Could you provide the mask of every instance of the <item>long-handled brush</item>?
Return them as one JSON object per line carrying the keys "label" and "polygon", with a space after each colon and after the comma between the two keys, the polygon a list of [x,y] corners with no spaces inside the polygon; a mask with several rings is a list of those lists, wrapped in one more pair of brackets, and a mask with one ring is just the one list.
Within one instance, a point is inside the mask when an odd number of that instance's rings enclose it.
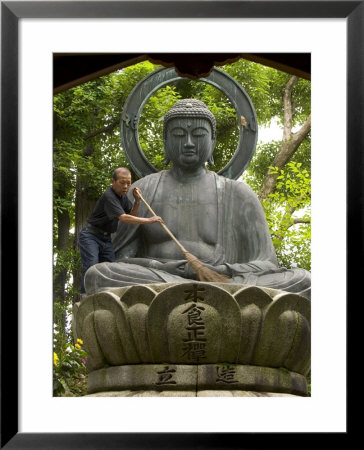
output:
{"label": "long-handled brush", "polygon": [[[197,274],[200,281],[215,282],[222,282],[226,283],[231,281],[227,276],[218,273],[208,268],[195,256],[186,250],[180,242],[176,238],[164,223],[159,223],[163,228],[169,235],[179,248],[192,268]],[[141,199],[153,216],[157,215],[143,197],[140,195]]]}

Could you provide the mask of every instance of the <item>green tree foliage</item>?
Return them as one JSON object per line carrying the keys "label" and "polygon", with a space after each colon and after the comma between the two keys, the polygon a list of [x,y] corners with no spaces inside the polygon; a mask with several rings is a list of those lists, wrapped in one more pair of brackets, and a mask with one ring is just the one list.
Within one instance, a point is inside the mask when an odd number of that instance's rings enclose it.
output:
{"label": "green tree foliage", "polygon": [[[94,205],[98,197],[109,184],[113,168],[127,164],[124,154],[120,149],[120,134],[119,125],[122,106],[130,92],[137,82],[154,69],[153,64],[146,63],[128,68],[123,72],[100,78],[54,96],[54,137],[53,160],[54,222],[54,274],[55,284],[54,301],[62,304],[71,301],[80,286],[72,286],[72,278],[80,269],[80,260],[74,235],[84,223],[83,217],[77,221],[77,217],[87,215]],[[82,208],[89,208],[81,215]]]}
{"label": "green tree foliage", "polygon": [[181,97],[176,90],[172,86],[167,86],[164,88],[159,90],[147,101],[142,114],[139,125],[139,139],[140,145],[146,157],[153,165],[155,167],[160,170],[165,168],[164,163],[164,152],[162,151],[163,147],[163,118],[166,113]]}
{"label": "green tree foliage", "polygon": [[[97,199],[110,183],[111,173],[116,166],[128,166],[120,140],[120,120],[123,106],[129,94],[140,80],[158,67],[148,62],[142,62],[60,93],[54,97],[54,147],[53,151],[54,209],[54,316],[56,325],[64,331],[64,337],[55,344],[55,354],[63,355],[61,342],[71,345],[72,339],[68,325],[70,310],[73,302],[78,299],[79,289],[80,258],[77,246],[77,235],[92,209]],[[256,110],[259,127],[268,127],[275,123],[282,129],[281,141],[259,142],[253,159],[242,178],[258,195],[264,208],[280,264],[284,266],[310,268],[310,82],[264,66],[241,59],[237,62],[220,67],[239,82],[250,97]],[[159,170],[164,169],[163,128],[163,116],[175,102],[182,98],[192,97],[204,101],[217,118],[217,142],[214,154],[214,166],[208,168],[217,172],[226,165],[233,155],[237,146],[239,133],[238,119],[229,99],[215,87],[205,83],[186,80],[180,80],[157,91],[145,104],[139,124],[139,139],[141,147],[149,161]]]}
{"label": "green tree foliage", "polygon": [[[279,170],[274,167],[270,167],[271,171],[278,174],[278,181],[275,192],[262,202],[264,207],[273,241],[277,254],[278,259],[283,267],[294,267],[298,266],[307,270],[311,269],[311,254],[309,245],[311,237],[310,217],[311,191],[311,182],[309,172],[302,168],[302,163],[291,162],[287,163],[284,169]],[[299,215],[295,217],[293,213],[298,211]]]}

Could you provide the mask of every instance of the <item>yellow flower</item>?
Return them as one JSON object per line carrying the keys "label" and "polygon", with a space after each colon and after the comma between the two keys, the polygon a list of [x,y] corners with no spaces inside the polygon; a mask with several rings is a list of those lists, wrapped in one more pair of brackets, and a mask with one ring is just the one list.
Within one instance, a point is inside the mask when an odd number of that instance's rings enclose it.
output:
{"label": "yellow flower", "polygon": [[81,346],[77,343],[76,342],[75,346],[77,349],[81,349]]}
{"label": "yellow flower", "polygon": [[53,356],[53,361],[55,366],[57,366],[59,361],[59,359],[56,353],[54,351]]}
{"label": "yellow flower", "polygon": [[83,345],[83,343],[82,339],[77,339],[77,343],[81,345]]}

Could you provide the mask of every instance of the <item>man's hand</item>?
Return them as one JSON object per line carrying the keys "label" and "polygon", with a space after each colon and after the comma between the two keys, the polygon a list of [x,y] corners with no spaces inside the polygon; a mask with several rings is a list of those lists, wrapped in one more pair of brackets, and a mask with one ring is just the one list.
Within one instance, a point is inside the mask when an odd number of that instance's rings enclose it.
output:
{"label": "man's hand", "polygon": [[156,222],[163,223],[163,219],[161,217],[157,216],[152,216],[152,217],[145,219],[149,222],[147,223],[154,223]]}
{"label": "man's hand", "polygon": [[142,194],[139,188],[138,187],[134,187],[133,190],[133,194],[135,201],[139,203],[141,199]]}

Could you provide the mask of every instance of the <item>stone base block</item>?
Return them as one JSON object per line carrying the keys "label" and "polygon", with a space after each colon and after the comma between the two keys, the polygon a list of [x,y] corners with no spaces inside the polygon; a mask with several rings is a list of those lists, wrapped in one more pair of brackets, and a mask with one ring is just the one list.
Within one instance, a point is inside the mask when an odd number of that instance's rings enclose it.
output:
{"label": "stone base block", "polygon": [[307,382],[304,376],[286,369],[256,366],[220,363],[222,364],[190,365],[158,364],[144,364],[116,366],[97,370],[90,373],[88,379],[88,394],[104,395],[108,392],[107,396],[202,396],[254,396],[283,394],[307,396]]}
{"label": "stone base block", "polygon": [[124,391],[109,391],[86,395],[86,397],[298,397],[294,394],[276,393],[266,392],[244,391],[237,390],[231,391],[225,390],[221,391],[217,390],[193,391],[135,391],[128,390]]}

